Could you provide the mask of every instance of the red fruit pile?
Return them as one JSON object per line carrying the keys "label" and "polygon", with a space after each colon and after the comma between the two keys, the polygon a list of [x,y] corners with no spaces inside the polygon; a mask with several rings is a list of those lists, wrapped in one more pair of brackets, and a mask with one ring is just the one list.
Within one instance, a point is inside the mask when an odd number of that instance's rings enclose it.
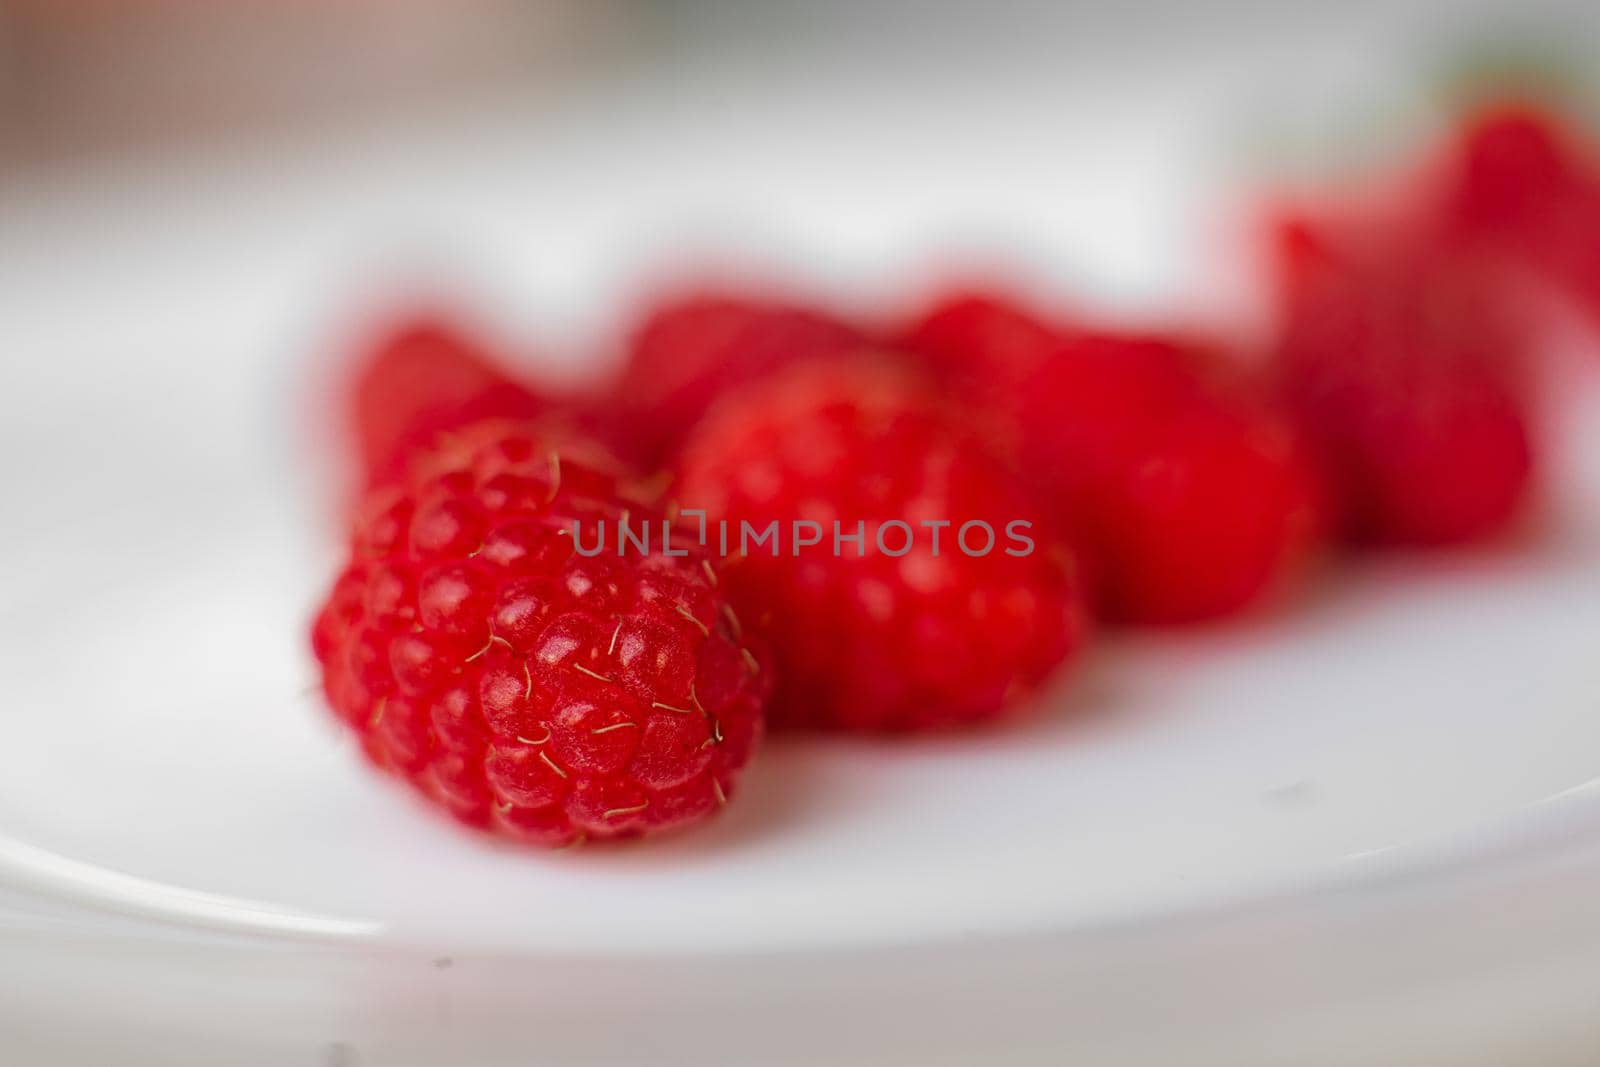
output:
{"label": "red fruit pile", "polygon": [[1192,625],[1269,603],[1331,547],[1470,545],[1506,532],[1529,510],[1538,468],[1531,381],[1539,331],[1525,294],[1540,286],[1600,314],[1600,167],[1576,133],[1539,110],[1509,105],[1473,115],[1390,196],[1280,213],[1273,225],[1275,336],[1265,352],[1177,332],[1117,329],[1031,306],[999,290],[950,293],[892,329],[869,329],[793,301],[710,291],[655,307],[626,333],[621,372],[584,402],[527,385],[460,332],[424,320],[390,332],[365,355],[346,404],[365,496],[341,573],[313,630],[327,698],[373,760],[470,825],[540,845],[629,836],[697,822],[727,801],[764,728],[899,733],[984,725],[1038,706],[1032,695],[1080,655],[1093,617],[1108,625]]}

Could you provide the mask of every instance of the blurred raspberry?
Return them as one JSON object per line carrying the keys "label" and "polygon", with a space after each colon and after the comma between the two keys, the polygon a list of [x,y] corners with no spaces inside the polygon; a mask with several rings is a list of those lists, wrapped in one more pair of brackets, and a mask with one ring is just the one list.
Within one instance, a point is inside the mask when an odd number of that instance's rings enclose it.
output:
{"label": "blurred raspberry", "polygon": [[350,419],[367,485],[383,484],[399,478],[412,452],[431,443],[440,435],[489,417],[528,418],[538,414],[548,406],[539,397],[499,368],[481,345],[461,329],[438,318],[420,317],[394,325],[381,334],[360,357],[349,391]]}
{"label": "blurred raspberry", "polygon": [[1547,107],[1528,102],[1506,101],[1470,113],[1453,132],[1438,164],[1436,178],[1425,187],[1419,209],[1425,215],[1436,213],[1445,245],[1498,253],[1530,268],[1567,293],[1596,318],[1600,318],[1600,153],[1578,128]]}
{"label": "blurred raspberry", "polygon": [[1111,621],[1140,624],[1193,622],[1230,614],[1261,600],[1305,559],[1318,527],[1318,485],[1286,416],[1219,373],[1197,346],[1177,338],[1087,331],[1054,324],[1002,297],[965,294],[937,302],[909,331],[907,343],[925,356],[954,395],[977,401],[979,424],[1015,461],[1040,502],[1080,550],[1099,615]]}
{"label": "blurred raspberry", "polygon": [[1478,233],[1493,233],[1516,239],[1534,237],[1569,200],[1591,195],[1593,176],[1577,145],[1575,136],[1553,114],[1534,105],[1506,102],[1470,114],[1454,132],[1444,165],[1446,171],[1445,204],[1449,218],[1463,229]]}
{"label": "blurred raspberry", "polygon": [[[770,638],[781,671],[772,718],[775,726],[869,731],[910,731],[979,724],[1019,707],[1024,696],[1074,653],[1084,639],[1084,621],[1068,558],[1040,526],[1034,508],[1012,475],[898,371],[871,362],[829,362],[797,365],[726,397],[693,433],[682,451],[679,491],[683,503],[729,521],[730,549],[737,555],[742,521],[756,534],[775,521],[781,540],[774,549],[751,543],[723,569],[724,584],[745,625]],[[816,524],[801,529],[820,543],[800,548],[792,538],[795,520]]]}
{"label": "blurred raspberry", "polygon": [[[686,824],[711,814],[730,796],[758,738],[770,675],[742,644],[717,585],[716,566],[681,540],[665,555],[659,516],[621,494],[610,475],[576,464],[551,449],[522,423],[492,420],[461,428],[436,448],[418,453],[401,482],[370,493],[352,539],[349,560],[315,622],[312,639],[328,701],[357,736],[369,758],[471,826],[540,845],[629,836]],[[626,515],[633,529],[648,521],[655,536],[649,553],[617,553],[615,523]],[[579,519],[586,547],[603,521],[612,529],[604,551],[591,557],[575,551],[573,521]]]}
{"label": "blurred raspberry", "polygon": [[1058,348],[1064,331],[999,293],[977,288],[943,294],[900,338],[905,348],[922,356],[943,381],[983,392],[985,402],[998,402],[1026,387],[1033,376]]}
{"label": "blurred raspberry", "polygon": [[1344,535],[1355,542],[1426,546],[1476,541],[1501,532],[1521,513],[1530,494],[1534,464],[1527,406],[1527,325],[1521,319],[1513,285],[1493,262],[1474,259],[1381,224],[1357,231],[1339,230],[1304,219],[1288,219],[1281,228],[1279,271],[1281,333],[1277,345],[1277,365],[1287,396],[1330,478]]}
{"label": "blurred raspberry", "polygon": [[758,379],[796,361],[845,353],[862,345],[858,332],[814,309],[754,297],[707,293],[662,304],[651,310],[634,328],[628,340],[628,359],[614,394],[613,427],[609,442],[626,458],[648,472],[669,463],[678,445],[719,396],[735,386]]}

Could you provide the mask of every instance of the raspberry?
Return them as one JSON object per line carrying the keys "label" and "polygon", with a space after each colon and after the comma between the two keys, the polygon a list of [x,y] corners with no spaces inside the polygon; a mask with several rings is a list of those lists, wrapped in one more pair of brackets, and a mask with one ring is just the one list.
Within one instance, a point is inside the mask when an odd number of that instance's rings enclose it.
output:
{"label": "raspberry", "polygon": [[1513,522],[1530,496],[1534,459],[1523,387],[1525,330],[1500,298],[1506,291],[1497,271],[1387,227],[1376,233],[1336,231],[1306,219],[1290,219],[1282,226],[1281,328],[1276,357],[1286,393],[1330,477],[1343,535],[1356,543],[1432,546],[1471,542],[1495,535]]}
{"label": "raspberry", "polygon": [[977,289],[952,292],[936,301],[899,339],[899,346],[921,358],[947,393],[965,400],[969,417],[987,435],[1002,454],[1015,459],[1022,449],[1017,403],[1030,392],[1034,379],[1061,347],[1062,333],[997,293]]}
{"label": "raspberry", "polygon": [[[775,727],[885,732],[973,725],[997,718],[1065,661],[1083,641],[1084,622],[1069,560],[1039,526],[1033,507],[1012,475],[897,370],[856,361],[797,365],[727,396],[693,433],[680,456],[680,500],[728,522],[730,551],[747,524],[758,535],[770,522],[779,524],[771,548],[750,543],[723,568],[724,586],[745,624],[770,639],[781,670],[771,716]],[[802,532],[820,543],[803,548],[795,536],[795,521],[816,523]],[[1012,533],[1033,539],[1026,548]]]}
{"label": "raspberry", "polygon": [[609,441],[621,455],[648,471],[667,463],[682,440],[718,397],[735,386],[756,380],[792,362],[850,352],[863,344],[857,332],[818,311],[795,305],[738,295],[707,293],[663,304],[650,311],[632,331],[628,344],[628,359],[615,392],[615,431]]}
{"label": "raspberry", "polygon": [[367,486],[398,479],[413,451],[432,442],[436,436],[489,417],[526,418],[539,414],[547,406],[538,396],[498,368],[479,344],[455,326],[437,318],[420,317],[393,325],[369,347],[356,368],[349,394],[350,418]]}
{"label": "raspberry", "polygon": [[964,392],[972,388],[983,391],[989,404],[997,402],[1021,389],[1026,389],[1033,376],[1059,347],[1061,331],[997,293],[976,289],[950,293],[938,299],[924,315],[913,323],[903,340],[905,347],[926,359],[944,381],[957,383]]}
{"label": "raspberry", "polygon": [[1258,602],[1304,559],[1317,527],[1317,483],[1285,416],[1213,371],[1197,346],[1178,338],[1065,329],[998,296],[961,294],[936,303],[907,333],[907,345],[922,353],[951,392],[977,401],[976,417],[988,436],[1012,458],[1054,521],[1079,547],[1098,615],[1110,621],[1137,624],[1186,623],[1224,616]]}
{"label": "raspberry", "polygon": [[575,550],[572,523],[581,519],[586,538],[597,521],[661,524],[659,515],[620,494],[611,475],[565,460],[522,423],[491,419],[460,430],[438,448],[418,454],[401,482],[370,493],[353,537],[350,559],[312,628],[326,696],[374,764],[409,783],[465,824],[543,846],[628,836],[685,824],[713,813],[732,793],[759,735],[770,676],[735,637],[710,561],[699,555],[606,551],[588,557]]}
{"label": "raspberry", "polygon": [[1563,128],[1557,117],[1533,105],[1505,102],[1469,115],[1454,133],[1444,161],[1443,207],[1448,219],[1463,231],[1515,240],[1535,239],[1573,202],[1595,194],[1591,170],[1572,132]]}
{"label": "raspberry", "polygon": [[1536,104],[1508,101],[1487,107],[1466,117],[1453,134],[1416,210],[1440,228],[1438,238],[1446,247],[1475,253],[1494,252],[1527,268],[1567,294],[1593,317],[1600,318],[1600,153],[1556,114]]}

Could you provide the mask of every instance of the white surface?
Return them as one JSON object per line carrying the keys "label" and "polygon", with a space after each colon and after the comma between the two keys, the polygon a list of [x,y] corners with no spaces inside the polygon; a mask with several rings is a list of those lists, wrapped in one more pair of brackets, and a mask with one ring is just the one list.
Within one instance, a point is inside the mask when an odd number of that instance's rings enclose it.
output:
{"label": "white surface", "polygon": [[[592,953],[762,951],[1097,927],[1425,860],[1467,835],[1479,845],[1533,830],[1531,806],[1547,804],[1550,818],[1597,817],[1600,794],[1553,803],[1600,776],[1600,530],[1523,555],[1398,576],[1375,569],[1285,617],[1249,629],[1103,649],[1036,723],[997,735],[881,744],[776,741],[761,755],[740,802],[712,827],[665,841],[552,856],[487,845],[432,817],[401,790],[367,773],[306,688],[302,615],[322,576],[280,549],[296,540],[292,516],[259,501],[225,525],[183,522],[188,548],[174,554],[164,519],[183,505],[158,498],[119,518],[117,551],[52,564],[58,608],[6,633],[13,708],[52,709],[52,714],[17,715],[0,763],[0,878],[109,907],[239,928],[364,936],[432,949]],[[195,891],[263,906],[200,901]]]}
{"label": "white surface", "polygon": [[[503,323],[560,342],[594,335],[636,271],[684,244],[771,257],[842,291],[891,293],[955,233],[1018,247],[1056,282],[1118,305],[1159,304],[1189,268],[1173,251],[1208,195],[1210,116],[1242,77],[1218,64],[1074,111],[1075,84],[1009,111],[1025,79],[946,99],[889,88],[839,104],[879,78],[769,101],[777,111],[716,111],[722,83],[638,87],[549,116],[497,115],[438,134],[378,137],[320,155],[262,148],[188,169],[137,168],[78,186],[25,186],[0,202],[0,315],[8,389],[0,397],[0,479],[9,502],[0,536],[0,667],[7,723],[0,759],[0,1019],[33,1058],[92,1061],[115,1047],[159,1061],[428,1061],[462,1045],[509,1060],[528,1045],[560,1061],[640,1052],[700,1063],[742,1059],[740,1041],[800,1063],[819,1051],[932,1063],[1009,1049],[1020,1060],[1085,1049],[1109,1062],[1396,1062],[1561,1062],[1591,1030],[1600,864],[1600,459],[1593,375],[1577,389],[1548,532],[1520,553],[1360,569],[1279,617],[1197,636],[1119,642],[1097,657],[1034,724],[993,736],[911,744],[774,743],[761,755],[739,802],[714,826],[671,840],[553,857],[497,848],[461,834],[364,770],[315,702],[303,627],[333,563],[307,401],[311,351],[372,279],[443,265]],[[942,126],[892,123],[936,112]]]}

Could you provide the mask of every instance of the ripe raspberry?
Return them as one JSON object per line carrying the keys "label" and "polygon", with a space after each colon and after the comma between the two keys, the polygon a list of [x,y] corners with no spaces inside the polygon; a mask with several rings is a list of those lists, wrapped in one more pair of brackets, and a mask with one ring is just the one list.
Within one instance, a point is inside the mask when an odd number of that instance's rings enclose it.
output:
{"label": "ripe raspberry", "polygon": [[1359,543],[1428,546],[1464,543],[1492,536],[1512,523],[1530,498],[1534,462],[1525,393],[1524,327],[1500,298],[1506,293],[1497,271],[1385,228],[1380,232],[1336,232],[1301,218],[1285,221],[1280,238],[1281,331],[1276,360],[1290,401],[1329,475],[1344,536]]}
{"label": "ripe raspberry", "polygon": [[1261,599],[1305,559],[1317,526],[1317,485],[1285,416],[1213,372],[1195,346],[1175,338],[1087,332],[1059,327],[999,297],[965,294],[938,303],[908,332],[908,345],[926,356],[950,391],[978,400],[980,424],[1015,462],[1050,515],[1079,548],[1099,616],[1119,623],[1158,624],[1193,622],[1234,613]]}
{"label": "ripe raspberry", "polygon": [[899,337],[899,346],[923,359],[947,394],[963,399],[969,417],[1005,456],[1015,459],[1021,455],[1020,422],[1016,406],[1031,390],[1035,377],[1050,363],[1061,347],[1063,332],[996,293],[975,289],[953,292],[939,299]]}
{"label": "ripe raspberry", "polygon": [[902,341],[907,349],[922,356],[944,381],[957,383],[962,390],[984,389],[986,401],[998,403],[1019,389],[1026,389],[1033,376],[1060,346],[1062,331],[999,294],[979,289],[956,291],[940,298],[909,328]]}
{"label": "ripe raspberry", "polygon": [[384,484],[400,477],[412,452],[433,442],[438,435],[489,417],[530,418],[547,407],[539,397],[498,368],[478,343],[451,324],[432,318],[418,318],[395,325],[372,344],[358,364],[349,393],[350,419],[367,485]]}
{"label": "ripe raspberry", "polygon": [[760,733],[768,676],[733,634],[711,562],[696,553],[619,553],[614,546],[589,558],[574,551],[573,522],[581,519],[586,541],[599,521],[649,521],[659,537],[660,517],[620,495],[611,476],[562,459],[521,423],[491,420],[460,430],[443,447],[418,455],[402,483],[372,492],[354,535],[351,557],[314,625],[313,642],[329,704],[358,736],[371,762],[408,782],[468,825],[541,845],[620,837],[686,824],[710,814],[730,795]]}
{"label": "ripe raspberry", "polygon": [[[865,731],[912,731],[983,723],[1009,710],[1076,650],[1084,638],[1084,624],[1069,560],[1040,527],[1033,507],[1011,474],[902,375],[887,368],[850,361],[795,366],[725,397],[691,436],[680,457],[680,501],[728,522],[731,557],[723,570],[724,586],[745,624],[770,639],[781,670],[771,716],[776,727]],[[778,539],[770,548],[752,543],[739,555],[742,521],[757,535],[775,521]],[[796,519],[816,524],[801,531],[820,543],[803,548],[794,536]],[[980,526],[961,528],[972,521],[989,523],[993,543]],[[1032,538],[1029,547],[1010,534]]]}
{"label": "ripe raspberry", "polygon": [[847,353],[862,345],[859,333],[813,309],[750,297],[708,293],[664,304],[651,311],[633,330],[628,342],[628,360],[614,394],[615,428],[609,441],[618,452],[648,472],[668,462],[685,436],[719,396],[737,385],[757,380],[795,361]]}
{"label": "ripe raspberry", "polygon": [[1412,208],[1440,230],[1432,239],[1453,250],[1474,254],[1495,253],[1530,270],[1567,294],[1592,316],[1600,319],[1600,153],[1557,114],[1538,105],[1511,101],[1490,106],[1468,116],[1453,133],[1430,182],[1423,188],[1421,203]]}
{"label": "ripe raspberry", "polygon": [[1444,205],[1448,218],[1464,231],[1514,240],[1537,239],[1556,213],[1565,212],[1569,201],[1593,195],[1593,176],[1573,133],[1563,128],[1555,116],[1535,106],[1507,102],[1470,114],[1453,134],[1443,166],[1445,172]]}

